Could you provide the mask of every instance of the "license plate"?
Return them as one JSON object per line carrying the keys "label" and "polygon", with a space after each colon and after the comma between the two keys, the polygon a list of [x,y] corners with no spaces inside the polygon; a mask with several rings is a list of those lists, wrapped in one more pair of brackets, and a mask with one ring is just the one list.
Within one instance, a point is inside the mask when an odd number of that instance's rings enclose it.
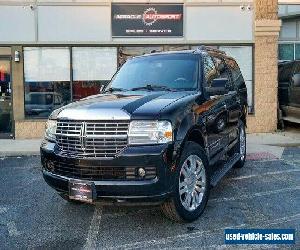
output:
{"label": "license plate", "polygon": [[87,182],[75,180],[70,180],[69,183],[69,198],[73,200],[76,200],[86,202],[93,202],[94,194],[95,191],[94,184],[90,182]]}

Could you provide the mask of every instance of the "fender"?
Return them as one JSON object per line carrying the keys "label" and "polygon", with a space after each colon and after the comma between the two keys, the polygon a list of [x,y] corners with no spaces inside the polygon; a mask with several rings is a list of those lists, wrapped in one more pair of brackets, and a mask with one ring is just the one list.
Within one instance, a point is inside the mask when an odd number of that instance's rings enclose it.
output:
{"label": "fender", "polygon": [[174,149],[175,154],[172,160],[172,169],[176,170],[175,169],[175,167],[180,159],[184,146],[184,145],[189,139],[193,138],[193,140],[200,144],[207,153],[208,153],[207,141],[206,130],[204,119],[202,116],[196,118],[196,115],[192,113],[188,113],[180,123],[177,129],[176,130]]}

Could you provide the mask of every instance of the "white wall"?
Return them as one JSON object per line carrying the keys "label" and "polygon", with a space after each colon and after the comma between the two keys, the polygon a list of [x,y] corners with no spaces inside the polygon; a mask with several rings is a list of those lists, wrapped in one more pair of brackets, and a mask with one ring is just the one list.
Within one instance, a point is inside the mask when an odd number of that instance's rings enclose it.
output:
{"label": "white wall", "polygon": [[138,43],[142,44],[161,43],[167,44],[178,43],[206,43],[216,42],[227,43],[253,42],[253,10],[241,10],[240,5],[207,5],[202,5],[186,4],[184,8],[184,38],[111,38],[111,12],[109,2],[102,4],[86,5],[73,3],[68,5],[39,4],[31,9],[28,2],[22,5],[8,6],[0,4],[0,16],[2,21],[0,23],[0,43],[20,43],[24,42],[33,43],[60,43],[64,44],[73,43],[131,43],[133,44]]}
{"label": "white wall", "polygon": [[38,6],[38,40],[44,42],[50,41],[51,42],[61,42],[65,41],[82,42],[109,41],[111,36],[110,27],[110,6]]}
{"label": "white wall", "polygon": [[35,23],[34,12],[29,7],[23,6],[6,6],[0,5],[0,19],[1,17],[0,26],[0,42],[28,42],[35,41]]}
{"label": "white wall", "polygon": [[186,40],[217,41],[224,41],[228,40],[233,41],[253,41],[253,11],[247,9],[242,11],[239,6],[187,6],[186,9],[185,21],[186,31]]}

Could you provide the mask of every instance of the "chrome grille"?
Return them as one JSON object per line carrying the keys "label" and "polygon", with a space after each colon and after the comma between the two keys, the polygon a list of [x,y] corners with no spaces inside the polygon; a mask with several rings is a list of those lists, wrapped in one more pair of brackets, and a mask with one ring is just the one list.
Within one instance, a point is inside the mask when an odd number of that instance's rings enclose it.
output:
{"label": "chrome grille", "polygon": [[56,133],[57,145],[59,150],[63,154],[71,155],[76,157],[89,158],[114,158],[127,144],[128,131],[129,121],[58,121]]}

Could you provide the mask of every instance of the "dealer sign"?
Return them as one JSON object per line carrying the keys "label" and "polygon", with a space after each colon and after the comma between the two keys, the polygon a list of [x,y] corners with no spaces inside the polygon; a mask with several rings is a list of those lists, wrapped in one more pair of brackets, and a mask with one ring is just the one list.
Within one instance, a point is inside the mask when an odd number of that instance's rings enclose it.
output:
{"label": "dealer sign", "polygon": [[111,12],[112,34],[113,37],[145,37],[170,36],[183,37],[183,5],[181,4],[112,4]]}

